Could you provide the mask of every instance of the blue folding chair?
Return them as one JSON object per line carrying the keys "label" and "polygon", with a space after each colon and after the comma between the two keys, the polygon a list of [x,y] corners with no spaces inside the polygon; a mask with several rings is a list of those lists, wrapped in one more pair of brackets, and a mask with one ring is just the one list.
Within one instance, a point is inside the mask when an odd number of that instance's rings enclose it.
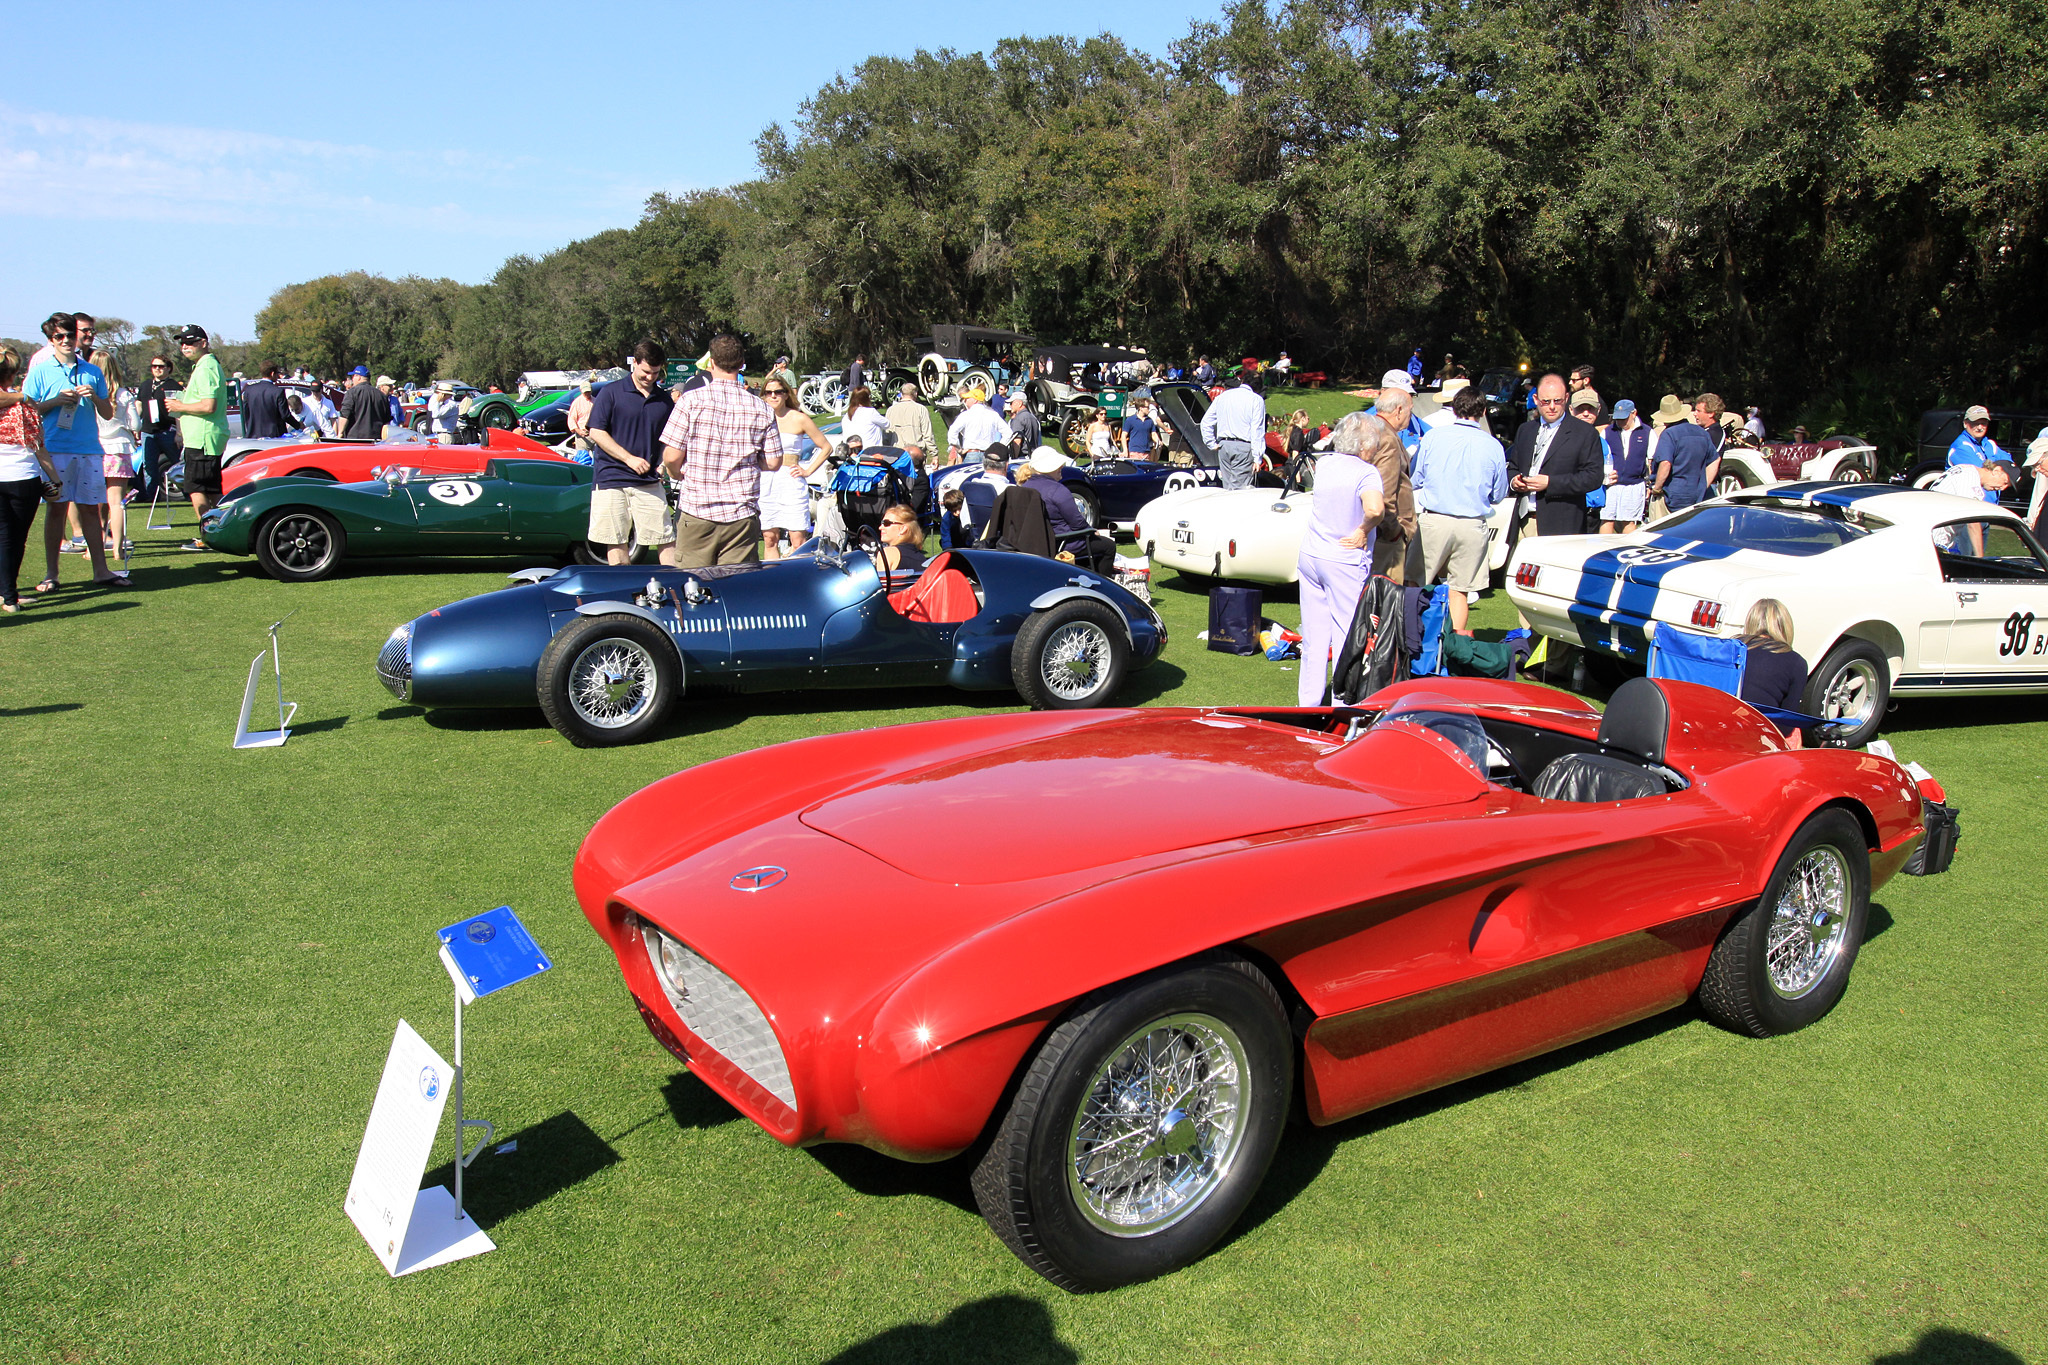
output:
{"label": "blue folding chair", "polygon": [[[1696,683],[1740,696],[1748,649],[1742,640],[1713,636],[1660,622],[1652,639],[1647,676]],[[1829,723],[1822,718],[1777,708],[1760,706],[1756,707],[1784,733]]]}

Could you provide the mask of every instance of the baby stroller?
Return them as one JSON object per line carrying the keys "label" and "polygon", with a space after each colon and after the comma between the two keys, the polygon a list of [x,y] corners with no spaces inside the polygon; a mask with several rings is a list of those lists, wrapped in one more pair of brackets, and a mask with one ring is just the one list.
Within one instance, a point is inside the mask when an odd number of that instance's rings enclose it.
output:
{"label": "baby stroller", "polygon": [[858,461],[834,462],[835,469],[828,487],[850,538],[863,526],[878,535],[885,510],[892,505],[913,503],[912,486],[918,474],[913,457],[898,448],[878,447],[860,452]]}

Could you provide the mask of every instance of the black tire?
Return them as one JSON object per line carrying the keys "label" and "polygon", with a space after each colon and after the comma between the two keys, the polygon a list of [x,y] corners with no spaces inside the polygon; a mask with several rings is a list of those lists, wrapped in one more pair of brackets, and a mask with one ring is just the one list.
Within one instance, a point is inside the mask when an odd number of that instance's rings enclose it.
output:
{"label": "black tire", "polygon": [[639,742],[661,724],[682,686],[681,658],[666,631],[651,621],[619,612],[579,618],[557,633],[544,650],[537,669],[537,690],[541,708],[552,726],[578,747],[605,747]]}
{"label": "black tire", "polygon": [[341,563],[346,551],[345,533],[332,516],[316,509],[294,508],[275,513],[259,526],[255,538],[256,557],[264,571],[274,579],[287,582],[311,582],[329,577]]}
{"label": "black tire", "polygon": [[479,428],[492,428],[502,430],[511,430],[517,427],[517,415],[509,405],[501,404],[492,404],[483,409],[476,419]]}
{"label": "black tire", "polygon": [[1803,1029],[1828,1013],[1842,997],[1866,930],[1870,885],[1868,851],[1860,824],[1844,810],[1831,809],[1819,812],[1801,825],[1778,862],[1761,899],[1729,924],[1713,950],[1698,992],[1699,1005],[1710,1020],[1733,1032],[1764,1038]]}
{"label": "black tire", "polygon": [[1110,705],[1127,672],[1130,650],[1124,623],[1112,607],[1091,599],[1068,599],[1033,613],[1019,631],[1012,649],[1012,678],[1017,691],[1034,710],[1081,709]]}
{"label": "black tire", "polygon": [[409,423],[410,429],[416,433],[424,435],[429,430],[429,414],[422,412],[414,416]]}
{"label": "black tire", "polygon": [[[1219,955],[1207,961],[1159,971],[1086,998],[1045,1037],[1027,1066],[970,1181],[979,1207],[993,1232],[1028,1266],[1062,1288],[1080,1292],[1108,1289],[1173,1272],[1200,1258],[1242,1215],[1270,1167],[1291,1103],[1294,1050],[1281,1000],[1264,974],[1241,960]],[[1110,1064],[1125,1059],[1124,1085],[1146,1064],[1133,1055],[1143,1040],[1180,1053],[1197,1077],[1168,1113],[1104,1114],[1091,1141],[1084,1107],[1090,1095],[1119,1088]],[[1157,1129],[1148,1147],[1169,1148],[1139,1162],[1133,1181],[1176,1175],[1194,1184],[1176,1207],[1173,1191],[1110,1182],[1099,1168],[1082,1175],[1076,1158],[1115,1142],[1104,1134]],[[1211,1088],[1235,1091],[1237,1124],[1227,1131],[1177,1107],[1180,1100],[1217,1099]],[[1149,1232],[1141,1208],[1105,1209],[1105,1194],[1157,1199]]]}
{"label": "black tire", "polygon": [[1848,747],[1861,747],[1876,737],[1889,704],[1889,666],[1883,651],[1870,641],[1848,636],[1837,643],[1812,673],[1802,697],[1802,712],[1828,720],[1848,720],[1856,722],[1841,737]]}
{"label": "black tire", "polygon": [[1083,486],[1070,486],[1069,490],[1072,494],[1089,527],[1099,530],[1105,526],[1098,498],[1093,491]]}
{"label": "black tire", "polygon": [[[573,563],[589,566],[602,566],[609,564],[604,547],[586,539],[573,543],[569,557]],[[642,549],[637,540],[637,532],[630,534],[627,544],[628,565],[639,563],[642,557]]]}

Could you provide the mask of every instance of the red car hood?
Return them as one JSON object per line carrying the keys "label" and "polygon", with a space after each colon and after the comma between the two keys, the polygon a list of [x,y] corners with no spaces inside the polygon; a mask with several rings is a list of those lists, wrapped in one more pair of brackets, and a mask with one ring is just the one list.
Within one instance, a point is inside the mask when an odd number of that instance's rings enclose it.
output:
{"label": "red car hood", "polygon": [[1334,744],[1289,726],[1182,713],[1137,713],[1119,722],[1049,736],[947,763],[819,802],[802,812],[801,821],[918,878],[960,886],[1024,881],[1124,863],[1212,843],[1471,798],[1480,784],[1452,782],[1432,792],[1345,774]]}

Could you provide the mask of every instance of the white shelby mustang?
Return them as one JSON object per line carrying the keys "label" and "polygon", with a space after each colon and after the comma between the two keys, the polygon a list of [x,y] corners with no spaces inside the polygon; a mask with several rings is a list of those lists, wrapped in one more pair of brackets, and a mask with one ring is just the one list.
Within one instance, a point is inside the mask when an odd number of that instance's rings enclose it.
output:
{"label": "white shelby mustang", "polygon": [[1996,505],[1884,484],[1831,482],[1776,485],[1698,504],[1627,535],[1543,537],[1519,542],[1509,574],[1509,595],[1531,626],[1544,635],[1641,665],[1657,629],[1667,624],[1726,637],[1739,635],[1750,607],[1765,597],[1783,602],[1794,621],[1794,646],[1812,667],[1801,709],[1809,714],[1854,722],[1848,742],[1861,745],[1874,736],[1893,696],[1976,695],[2048,691],[2048,603],[2048,557],[2020,517]]}

